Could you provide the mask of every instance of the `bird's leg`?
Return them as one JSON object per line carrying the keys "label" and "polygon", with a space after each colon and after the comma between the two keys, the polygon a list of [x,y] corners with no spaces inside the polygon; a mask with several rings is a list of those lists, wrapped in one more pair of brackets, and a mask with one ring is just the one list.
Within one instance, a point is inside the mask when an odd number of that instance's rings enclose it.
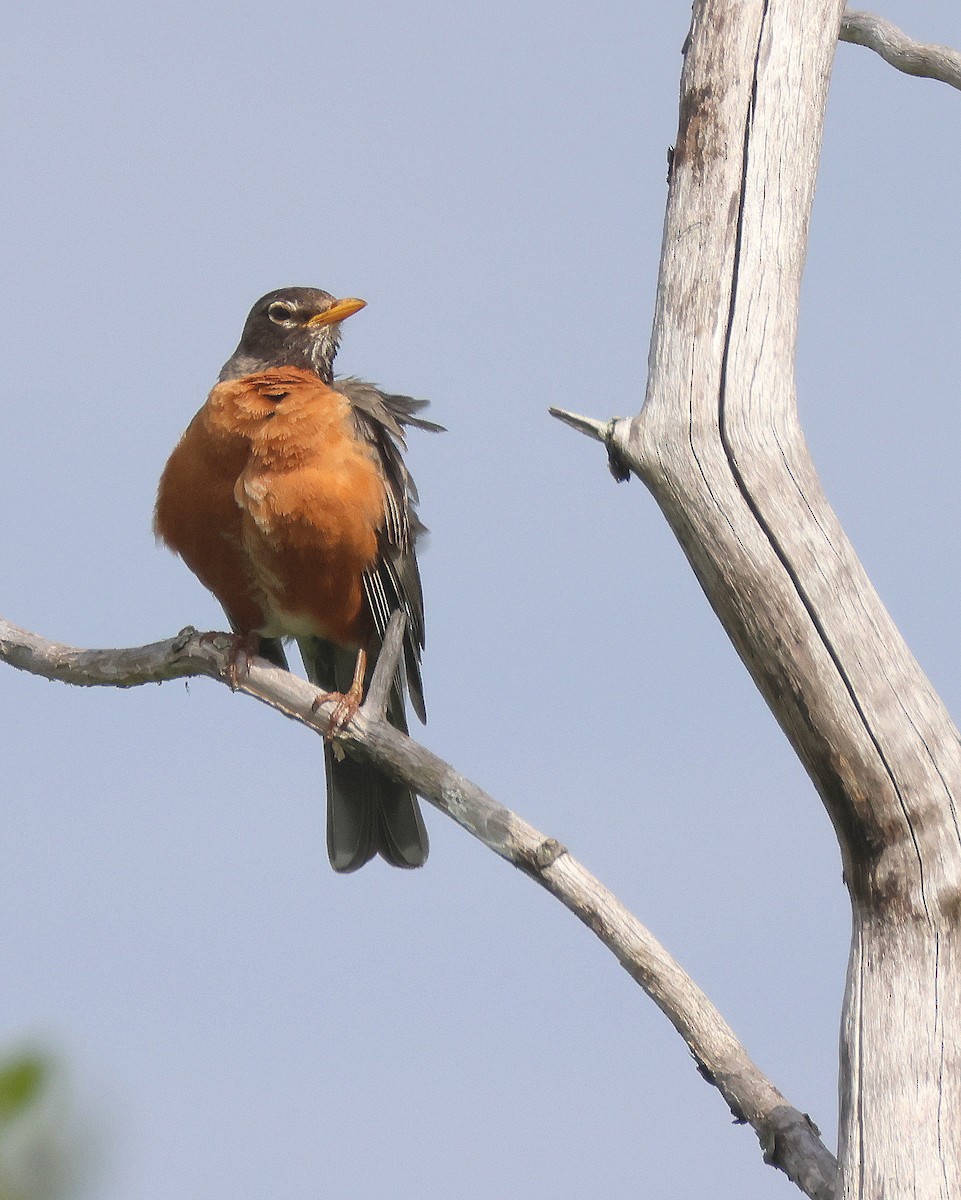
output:
{"label": "bird's leg", "polygon": [[363,699],[363,688],[367,662],[367,655],[365,649],[359,648],[353,678],[350,689],[345,693],[332,692],[317,694],[311,706],[311,711],[315,712],[321,704],[330,700],[337,700],[329,721],[326,737],[329,741],[348,725],[360,707]]}

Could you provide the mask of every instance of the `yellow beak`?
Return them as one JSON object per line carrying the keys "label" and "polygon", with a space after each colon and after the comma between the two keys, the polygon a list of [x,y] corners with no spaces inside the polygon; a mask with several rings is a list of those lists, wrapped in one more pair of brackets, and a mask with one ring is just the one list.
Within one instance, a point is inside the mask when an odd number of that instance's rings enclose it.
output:
{"label": "yellow beak", "polygon": [[337,323],[359,311],[366,306],[366,301],[358,298],[345,298],[334,301],[327,310],[312,317],[306,322],[307,326],[323,326]]}

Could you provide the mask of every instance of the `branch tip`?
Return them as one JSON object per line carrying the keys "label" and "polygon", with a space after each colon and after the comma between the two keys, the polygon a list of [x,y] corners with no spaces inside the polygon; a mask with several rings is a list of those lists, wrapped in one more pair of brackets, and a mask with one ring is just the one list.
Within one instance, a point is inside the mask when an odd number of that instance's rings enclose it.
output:
{"label": "branch tip", "polygon": [[617,482],[624,482],[630,479],[631,468],[616,438],[616,428],[623,418],[615,417],[605,422],[577,414],[552,406],[548,410],[551,415],[576,430],[604,444],[607,450],[609,470]]}
{"label": "branch tip", "polygon": [[572,428],[598,441],[606,443],[608,439],[611,422],[604,422],[552,406],[547,409],[550,414]]}

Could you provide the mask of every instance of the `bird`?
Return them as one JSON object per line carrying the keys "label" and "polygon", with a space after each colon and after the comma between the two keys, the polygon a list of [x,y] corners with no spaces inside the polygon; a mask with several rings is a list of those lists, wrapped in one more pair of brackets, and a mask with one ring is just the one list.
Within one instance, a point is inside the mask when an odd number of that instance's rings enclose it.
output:
{"label": "bird", "polygon": [[[367,685],[390,618],[399,608],[406,618],[402,663],[391,685],[386,716],[393,726],[406,733],[405,690],[420,721],[427,721],[420,662],[424,641],[424,605],[415,544],[425,529],[416,512],[418,493],[404,461],[408,426],[436,433],[444,428],[418,415],[428,402],[384,391],[363,379],[333,375],[342,321],[366,306],[357,298],[340,299],[319,288],[285,287],[262,296],[249,311],[238,346],[222,367],[218,381],[178,442],[161,475],[154,515],[155,536],[181,558],[221,603],[241,651],[255,652],[286,669],[285,640],[296,639],[309,681],[326,693],[340,694],[334,720],[343,723],[353,714]],[[419,868],[428,857],[428,837],[415,793],[369,764],[349,757],[325,740],[328,856],[335,872],[354,872],[377,854],[396,867]]]}

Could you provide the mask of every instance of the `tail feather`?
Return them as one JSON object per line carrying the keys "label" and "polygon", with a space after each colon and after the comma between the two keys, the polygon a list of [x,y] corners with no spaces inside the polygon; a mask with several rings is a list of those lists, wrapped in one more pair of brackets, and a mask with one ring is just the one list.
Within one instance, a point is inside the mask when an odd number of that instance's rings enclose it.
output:
{"label": "tail feather", "polygon": [[406,786],[395,782],[368,764],[345,757],[338,761],[331,745],[325,748],[328,798],[327,825],[328,853],[333,870],[344,873],[358,869],[378,853],[391,865],[402,868],[414,868],[423,865],[428,855],[428,838],[416,798]]}
{"label": "tail feather", "polygon": [[[327,828],[328,853],[333,870],[344,873],[356,870],[378,853],[391,865],[403,868],[419,868],[426,860],[429,848],[428,837],[415,794],[405,785],[395,781],[371,765],[345,756],[338,759],[333,747],[324,747],[328,795]],[[301,640],[300,645],[308,675],[316,685],[326,690],[347,691],[352,677],[355,654],[331,643],[312,638]],[[407,730],[403,696],[398,683],[393,687],[387,714],[390,723],[403,732]]]}
{"label": "tail feather", "polygon": [[334,871],[351,872],[363,865],[376,853],[375,834],[377,803],[377,789],[367,765],[345,757],[338,762],[332,745],[324,747],[327,783],[327,838],[329,858]]}

